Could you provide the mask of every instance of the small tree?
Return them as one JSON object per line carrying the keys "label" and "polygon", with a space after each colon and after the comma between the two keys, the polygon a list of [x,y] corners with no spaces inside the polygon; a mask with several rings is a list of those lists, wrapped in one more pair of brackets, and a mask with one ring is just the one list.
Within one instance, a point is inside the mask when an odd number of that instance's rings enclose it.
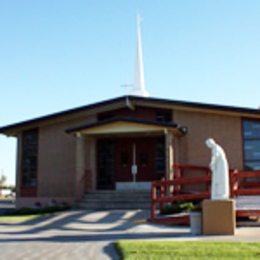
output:
{"label": "small tree", "polygon": [[3,188],[5,184],[7,179],[6,175],[2,174],[0,181],[0,187]]}
{"label": "small tree", "polygon": [[12,192],[15,192],[15,186],[14,185],[10,185],[9,188]]}

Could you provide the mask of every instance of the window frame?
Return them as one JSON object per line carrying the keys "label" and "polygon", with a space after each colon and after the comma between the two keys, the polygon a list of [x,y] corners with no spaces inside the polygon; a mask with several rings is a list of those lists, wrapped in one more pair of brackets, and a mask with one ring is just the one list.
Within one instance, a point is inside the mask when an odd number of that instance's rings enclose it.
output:
{"label": "window frame", "polygon": [[[21,157],[21,187],[24,188],[37,188],[38,184],[38,156],[39,136],[39,132],[38,128],[34,128],[36,129],[32,129],[26,130],[22,132]],[[31,139],[30,141],[26,140],[31,134]],[[25,178],[27,178],[31,181],[25,181]],[[31,176],[33,175],[34,177]]]}
{"label": "window frame", "polygon": [[158,108],[155,112],[155,120],[156,122],[165,123],[172,123],[172,110],[158,110]]}
{"label": "window frame", "polygon": [[[260,171],[260,158],[258,159],[246,159],[247,155],[246,156],[246,151],[245,146],[246,148],[246,141],[253,142],[255,141],[260,142],[260,134],[259,132],[259,137],[254,137],[254,136],[251,138],[245,138],[245,122],[250,122],[254,123],[259,124],[259,129],[260,127],[260,120],[248,118],[242,118],[242,122],[241,126],[242,130],[243,150],[243,165],[244,171]],[[259,163],[259,169],[250,169],[246,167],[247,163],[255,163],[253,162]]]}

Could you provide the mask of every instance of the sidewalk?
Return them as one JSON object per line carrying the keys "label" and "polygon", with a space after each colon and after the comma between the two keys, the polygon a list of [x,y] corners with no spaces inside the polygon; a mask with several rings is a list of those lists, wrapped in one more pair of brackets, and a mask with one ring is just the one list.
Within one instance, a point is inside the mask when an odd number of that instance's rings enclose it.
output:
{"label": "sidewalk", "polygon": [[114,241],[123,239],[132,240],[174,240],[183,241],[194,240],[227,241],[244,241],[248,242],[255,241],[260,241],[260,227],[250,228],[251,227],[238,228],[235,236],[203,236],[197,237],[191,235],[189,227],[170,227],[147,224],[133,224],[134,221],[142,219],[149,218],[150,212],[134,210],[134,211],[117,210],[111,211],[92,211],[78,210],[65,212],[20,224],[0,223],[0,241],[1,259],[26,259],[30,260],[35,259],[68,259],[72,260],[77,259],[118,259],[113,244]]}

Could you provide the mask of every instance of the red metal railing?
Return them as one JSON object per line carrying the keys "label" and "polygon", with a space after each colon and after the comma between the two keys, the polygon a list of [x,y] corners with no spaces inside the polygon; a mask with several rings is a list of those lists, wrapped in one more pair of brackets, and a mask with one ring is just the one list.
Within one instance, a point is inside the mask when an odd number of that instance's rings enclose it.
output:
{"label": "red metal railing", "polygon": [[[152,183],[151,206],[151,222],[155,222],[156,203],[160,203],[159,204],[160,213],[163,208],[163,204],[167,202],[175,202],[186,201],[201,200],[205,199],[210,198],[211,177],[211,173],[209,167],[192,166],[188,165],[182,165],[174,164],[175,171],[174,180],[169,180],[155,181]],[[244,195],[260,195],[260,182],[256,181],[251,181],[247,178],[260,178],[260,171],[253,171],[249,172],[234,170],[230,170],[230,197],[235,199],[235,196]],[[204,191],[200,191],[196,192],[192,191],[190,192],[183,189],[184,185],[198,184],[202,184],[206,184]],[[195,175],[199,173],[200,176],[192,177],[195,172]]]}
{"label": "red metal railing", "polygon": [[[174,194],[177,195],[181,192],[182,192],[182,188],[181,184],[191,184],[195,183],[204,182],[206,183],[206,190],[209,191],[210,189],[210,181],[206,178],[202,178],[202,177],[211,176],[211,172],[209,168],[209,167],[186,165],[175,164],[173,165],[175,170],[174,180],[180,180],[180,185],[176,185],[175,189],[174,190]],[[198,180],[197,177],[201,177],[201,182],[199,178]],[[186,176],[187,178],[189,181],[186,180]],[[186,183],[183,183],[183,179],[184,181]],[[199,175],[200,176],[195,176],[199,174]]]}
{"label": "red metal railing", "polygon": [[257,180],[252,180],[252,178],[255,178],[260,179],[260,171],[235,171],[233,175],[233,186],[234,196],[245,195],[260,195],[260,182]]}
{"label": "red metal railing", "polygon": [[[152,188],[151,193],[152,191],[151,206],[151,222],[155,222],[156,203],[159,203],[160,211],[161,212],[164,203],[169,202],[190,201],[200,199],[205,199],[210,197],[210,184],[211,180],[210,169],[207,167],[203,167],[186,165],[182,165],[174,164],[175,172],[174,180],[170,180],[154,181],[152,184]],[[206,183],[206,189],[204,192],[200,192],[193,194],[187,192],[183,192],[182,187],[184,185],[197,184],[200,183]],[[200,172],[201,176],[193,177],[187,177],[183,175],[189,175],[186,173],[192,171]],[[157,191],[159,191],[159,195],[157,198]]]}

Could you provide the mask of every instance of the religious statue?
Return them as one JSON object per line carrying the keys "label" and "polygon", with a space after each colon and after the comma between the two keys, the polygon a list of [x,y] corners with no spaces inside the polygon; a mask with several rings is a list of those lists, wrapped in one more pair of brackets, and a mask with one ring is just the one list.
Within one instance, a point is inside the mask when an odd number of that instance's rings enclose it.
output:
{"label": "religious statue", "polygon": [[212,155],[210,164],[210,168],[212,172],[211,194],[211,199],[214,200],[226,200],[230,198],[229,185],[229,169],[228,164],[225,153],[221,146],[218,145],[212,138],[206,140],[206,145],[211,149]]}

